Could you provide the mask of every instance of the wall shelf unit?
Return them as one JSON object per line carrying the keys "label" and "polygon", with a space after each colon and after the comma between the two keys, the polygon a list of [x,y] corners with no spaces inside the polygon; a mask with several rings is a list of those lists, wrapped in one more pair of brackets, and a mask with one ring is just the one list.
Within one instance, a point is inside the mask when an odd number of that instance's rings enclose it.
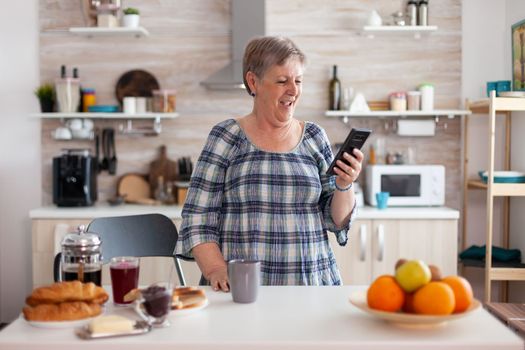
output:
{"label": "wall shelf unit", "polygon": [[420,39],[423,35],[427,35],[438,30],[438,26],[397,26],[391,25],[393,26],[364,26],[361,33],[369,38],[374,38],[375,36],[408,35],[413,35],[415,39]]}
{"label": "wall shelf unit", "polygon": [[[34,113],[29,116],[40,119],[58,119],[62,121],[66,119],[95,119],[118,120],[126,120],[126,125],[119,125],[119,130],[122,134],[129,135],[155,136],[160,134],[162,130],[161,119],[168,120],[180,117],[178,113],[140,113],[136,114],[118,113],[88,113]],[[150,128],[133,128],[133,120],[152,120],[154,125]]]}
{"label": "wall shelf unit", "polygon": [[449,118],[454,118],[454,116],[458,116],[471,114],[471,110],[451,110],[413,111],[404,111],[400,112],[387,110],[381,111],[358,112],[354,112],[339,110],[329,110],[325,112],[325,117],[333,117],[366,118],[375,117],[381,118],[404,117],[434,117],[445,116]]}
{"label": "wall shelf unit", "polygon": [[[488,115],[489,119],[488,138],[489,143],[488,162],[488,177],[486,183],[478,179],[468,179],[468,165],[469,160],[467,143],[468,131],[468,117],[466,117],[463,130],[465,143],[464,152],[464,177],[463,212],[462,251],[466,248],[467,228],[467,210],[468,190],[486,190],[486,237],[485,241],[486,247],[485,263],[478,266],[485,268],[485,290],[484,301],[488,304],[491,300],[491,281],[525,281],[525,264],[518,264],[509,267],[492,261],[494,197],[504,197],[503,206],[503,237],[502,244],[504,248],[509,248],[509,223],[510,217],[509,210],[510,196],[525,196],[525,183],[494,183],[496,128],[496,116],[501,115],[505,117],[505,133],[504,170],[510,170],[510,145],[511,111],[525,111],[525,98],[495,97],[495,91],[491,91],[490,99],[486,99],[466,104],[472,113]],[[502,290],[503,301],[507,301],[507,283],[502,283]],[[476,266],[465,261],[464,266]]]}
{"label": "wall shelf unit", "polygon": [[78,118],[101,119],[158,119],[174,119],[179,117],[179,113],[152,113],[154,112],[146,113],[129,114],[127,113],[89,113],[91,112],[78,113],[34,113],[30,115],[31,117],[45,119],[69,119]]}
{"label": "wall shelf unit", "polygon": [[137,37],[137,38],[149,36],[149,33],[145,28],[141,27],[132,28],[126,27],[113,27],[109,28],[101,27],[73,27],[68,29],[71,34],[89,37],[102,36],[120,36]]}

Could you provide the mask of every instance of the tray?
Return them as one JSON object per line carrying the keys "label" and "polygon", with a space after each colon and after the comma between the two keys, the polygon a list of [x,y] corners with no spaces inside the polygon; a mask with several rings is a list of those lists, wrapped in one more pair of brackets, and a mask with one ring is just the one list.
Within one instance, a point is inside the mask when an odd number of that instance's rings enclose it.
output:
{"label": "tray", "polygon": [[[494,171],[494,183],[525,183],[525,173],[521,172],[513,171]],[[487,171],[479,171],[478,173],[481,179],[486,183],[487,181]]]}
{"label": "tray", "polygon": [[145,321],[136,321],[133,330],[128,332],[106,333],[98,333],[92,334],[87,325],[76,329],[75,333],[79,338],[87,340],[94,339],[116,337],[124,336],[137,335],[144,334],[150,332],[153,327]]}

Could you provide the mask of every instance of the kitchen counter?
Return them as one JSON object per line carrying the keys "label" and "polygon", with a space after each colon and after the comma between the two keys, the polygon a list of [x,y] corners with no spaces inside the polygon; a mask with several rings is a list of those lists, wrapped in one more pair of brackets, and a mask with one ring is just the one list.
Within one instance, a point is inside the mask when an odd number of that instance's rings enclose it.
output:
{"label": "kitchen counter", "polygon": [[[173,219],[181,219],[182,206],[175,205],[171,206],[155,206],[128,204],[117,206],[111,206],[107,204],[98,204],[91,207],[75,207],[67,208],[52,206],[41,207],[30,211],[30,219],[91,219],[96,217],[134,215],[138,214],[155,213],[159,213],[167,216]],[[391,207],[384,210],[380,210],[374,207],[367,206],[358,208],[358,219],[459,219],[459,211],[445,207]]]}
{"label": "kitchen counter", "polygon": [[[430,328],[406,328],[376,319],[351,305],[348,300],[351,293],[366,288],[361,286],[322,287],[285,286],[280,287],[262,286],[256,304],[234,304],[229,293],[216,292],[206,289],[210,303],[206,308],[187,315],[177,315],[175,310],[170,315],[171,327],[154,330],[146,335],[103,339],[88,341],[77,339],[72,329],[52,329],[34,328],[20,318],[0,332],[0,348],[4,350],[25,349],[48,349],[52,350],[71,349],[153,349],[158,350],[179,348],[190,349],[285,349],[442,349],[450,350],[459,349],[523,349],[524,341],[485,310],[481,308],[462,318],[443,325]],[[136,318],[130,309],[119,309],[115,312]],[[108,303],[106,314],[114,313],[114,307]]]}

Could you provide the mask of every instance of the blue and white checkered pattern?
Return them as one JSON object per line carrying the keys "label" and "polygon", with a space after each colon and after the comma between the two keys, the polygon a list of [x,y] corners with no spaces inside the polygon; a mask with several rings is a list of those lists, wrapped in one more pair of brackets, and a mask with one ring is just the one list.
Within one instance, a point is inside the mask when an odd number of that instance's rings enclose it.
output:
{"label": "blue and white checkered pattern", "polygon": [[301,141],[293,151],[284,153],[262,151],[251,143],[235,120],[230,119],[216,125],[210,133],[195,168],[182,214],[183,220],[176,252],[190,257],[192,248],[201,243],[216,242],[220,247],[225,260],[246,259],[261,261],[262,283],[266,285],[337,285],[342,283],[334,256],[328,241],[328,230],[336,233],[338,244],[345,245],[347,241],[347,231],[356,214],[355,209],[347,227],[337,228],[332,220],[330,212],[331,199],[335,188],[335,177],[324,174],[334,156],[324,130],[315,124],[306,121]]}

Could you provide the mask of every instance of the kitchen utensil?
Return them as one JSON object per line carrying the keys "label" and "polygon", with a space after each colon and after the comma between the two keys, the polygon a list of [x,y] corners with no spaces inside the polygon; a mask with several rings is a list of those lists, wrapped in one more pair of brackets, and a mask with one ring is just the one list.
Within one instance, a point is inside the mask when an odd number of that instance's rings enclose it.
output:
{"label": "kitchen utensil", "polygon": [[123,74],[118,80],[115,91],[117,99],[122,106],[124,96],[145,97],[152,97],[152,91],[161,88],[156,78],[149,72],[142,70],[132,70]]}
{"label": "kitchen utensil", "polygon": [[97,170],[97,173],[100,173],[101,169],[100,164],[100,136],[98,132],[96,132],[95,137],[95,162]]}
{"label": "kitchen utensil", "polygon": [[145,175],[139,174],[130,173],[122,176],[119,180],[117,187],[117,196],[126,196],[126,202],[135,203],[140,202],[150,204],[154,204],[155,201],[151,198],[151,192],[150,187]]}
{"label": "kitchen utensil", "polygon": [[150,163],[149,182],[151,190],[151,193],[155,193],[157,187],[158,181],[159,176],[163,176],[164,181],[167,183],[176,180],[176,163],[167,157],[167,149],[165,145],[159,146],[159,153],[158,158]]}
{"label": "kitchen utensil", "polygon": [[109,168],[108,140],[108,134],[109,130],[108,128],[104,128],[102,132],[102,150],[103,158],[100,164],[99,170],[101,171],[104,170],[108,170]]}
{"label": "kitchen utensil", "polygon": [[108,167],[108,171],[110,175],[115,175],[117,171],[117,160],[115,142],[114,137],[115,139],[115,134],[114,129],[110,128],[109,130],[108,143],[108,154],[109,160]]}
{"label": "kitchen utensil", "polygon": [[102,267],[101,242],[100,238],[96,233],[86,232],[85,225],[80,225],[77,231],[66,235],[61,242],[61,252],[55,256],[54,269],[55,281],[60,273],[62,281],[68,281],[79,280],[82,282],[92,282],[101,287],[101,275]]}

